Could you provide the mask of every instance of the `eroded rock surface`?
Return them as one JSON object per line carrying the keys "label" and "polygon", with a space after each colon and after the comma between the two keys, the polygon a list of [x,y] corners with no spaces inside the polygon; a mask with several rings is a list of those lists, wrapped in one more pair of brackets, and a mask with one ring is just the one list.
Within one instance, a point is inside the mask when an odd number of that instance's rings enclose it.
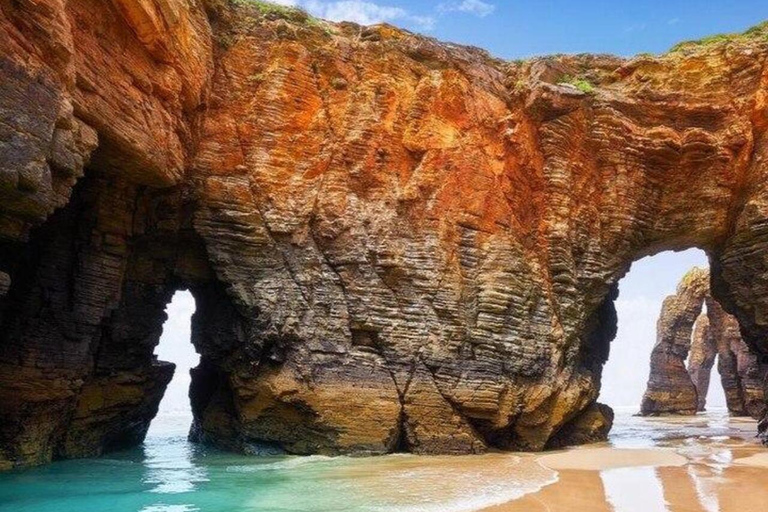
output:
{"label": "eroded rock surface", "polygon": [[764,364],[747,346],[741,336],[738,321],[732,316],[726,313],[718,303],[711,298],[707,300],[707,305],[711,334],[716,344],[718,359],[718,369],[725,394],[727,407],[731,415],[750,416],[759,419],[766,414],[766,393],[765,388],[768,375],[768,364]]}
{"label": "eroded rock surface", "polygon": [[651,355],[650,374],[647,388],[641,403],[641,415],[669,414],[692,415],[698,411],[698,401],[697,390],[686,366],[694,325],[701,312],[705,299],[709,292],[709,271],[695,267],[683,277],[674,295],[667,296],[663,303],[660,316],[657,322],[657,340]]}
{"label": "eroded rock surface", "polygon": [[[629,59],[588,55],[506,63],[476,49],[445,44],[391,27],[328,23],[242,1],[208,0],[26,0],[0,3],[0,268],[11,284],[0,304],[0,465],[13,466],[100,452],[142,439],[170,371],[152,355],[172,291],[189,287],[197,301],[192,340],[202,359],[191,388],[195,439],[238,450],[281,449],[296,453],[468,453],[490,448],[539,450],[558,439],[595,439],[607,431],[595,420],[601,373],[615,329],[616,284],[634,259],[663,250],[700,246],[713,258],[714,297],[738,318],[751,351],[768,354],[767,221],[768,42],[765,27],[713,44],[687,45],[664,56]],[[594,85],[591,93],[567,84],[577,77]]]}
{"label": "eroded rock surface", "polygon": [[695,322],[689,355],[688,364],[688,371],[697,393],[697,411],[705,411],[707,397],[710,386],[711,371],[714,365],[717,355],[718,348],[714,338],[710,329],[709,319],[706,313],[701,313]]}
{"label": "eroded rock surface", "polygon": [[[666,414],[690,415],[705,409],[711,374],[716,359],[721,382],[725,393],[728,411],[733,415],[762,418],[766,411],[765,387],[768,368],[748,347],[741,336],[738,320],[724,311],[718,302],[709,293],[709,271],[695,268],[684,276],[675,294],[665,299],[658,323],[657,342],[652,352],[649,382],[642,402],[641,415]],[[700,311],[706,303],[706,313]]]}
{"label": "eroded rock surface", "polygon": [[549,440],[546,448],[551,448],[555,449],[571,446],[605,441],[613,424],[614,416],[613,410],[605,404],[595,403],[584,411],[576,418]]}

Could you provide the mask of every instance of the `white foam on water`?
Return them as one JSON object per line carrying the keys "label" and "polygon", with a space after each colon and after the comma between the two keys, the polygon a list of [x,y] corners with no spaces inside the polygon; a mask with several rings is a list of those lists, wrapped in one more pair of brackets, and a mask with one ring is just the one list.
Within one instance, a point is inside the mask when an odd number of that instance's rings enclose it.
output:
{"label": "white foam on water", "polygon": [[192,505],[167,505],[159,504],[157,505],[152,505],[142,508],[140,512],[196,512],[200,510],[199,508]]}
{"label": "white foam on water", "polygon": [[473,512],[484,508],[509,502],[539,490],[557,481],[557,473],[541,466],[531,457],[495,454],[476,456],[430,457],[407,455],[398,455],[363,458],[340,457],[322,460],[323,464],[287,467],[281,467],[288,485],[260,495],[254,502],[255,510],[302,510],[325,511],[354,510],[364,512]]}
{"label": "white foam on water", "polygon": [[536,493],[548,485],[558,482],[557,472],[553,472],[548,479],[535,482],[529,481],[524,483],[519,481],[511,482],[479,483],[472,489],[466,491],[471,494],[460,497],[455,497],[451,500],[445,500],[438,496],[430,496],[430,503],[394,506],[387,505],[367,507],[363,508],[372,512],[473,512],[490,507],[504,504],[519,499],[528,494]]}

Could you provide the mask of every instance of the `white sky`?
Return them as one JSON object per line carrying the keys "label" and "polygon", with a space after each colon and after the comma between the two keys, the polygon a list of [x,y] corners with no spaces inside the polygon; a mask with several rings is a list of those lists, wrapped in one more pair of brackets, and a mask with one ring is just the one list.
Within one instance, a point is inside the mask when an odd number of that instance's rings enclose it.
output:
{"label": "white sky", "polygon": [[175,293],[172,300],[167,307],[168,319],[163,327],[163,332],[158,346],[155,351],[159,359],[177,364],[174,376],[166,391],[160,406],[160,413],[170,413],[190,410],[188,392],[191,380],[189,370],[199,364],[199,356],[195,351],[191,341],[191,317],[195,310],[195,302],[190,292],[186,291],[180,291]]}
{"label": "white sky", "polygon": [[[703,251],[693,249],[679,253],[667,252],[635,262],[627,276],[620,283],[620,295],[616,303],[619,321],[617,338],[612,342],[610,357],[603,374],[603,390],[599,400],[611,406],[639,406],[648,377],[650,354],[655,341],[656,323],[664,297],[673,293],[682,276],[693,266],[708,267],[708,262]],[[194,299],[188,291],[176,292],[167,309],[169,317],[165,324],[159,345],[156,350],[159,359],[173,362],[178,366],[160,407],[162,413],[189,411],[188,391],[190,382],[189,370],[198,364],[200,358],[195,352],[190,340],[191,317],[195,309]],[[725,407],[724,396],[717,372],[714,368],[708,399],[709,407]]]}

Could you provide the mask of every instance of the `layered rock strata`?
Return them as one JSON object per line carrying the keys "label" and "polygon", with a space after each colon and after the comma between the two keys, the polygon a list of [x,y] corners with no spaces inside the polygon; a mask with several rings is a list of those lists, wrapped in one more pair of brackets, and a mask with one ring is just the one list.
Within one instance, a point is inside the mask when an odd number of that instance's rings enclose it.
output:
{"label": "layered rock strata", "polygon": [[710,387],[711,374],[718,352],[718,348],[710,329],[709,319],[706,313],[702,313],[698,317],[694,326],[693,334],[687,367],[693,384],[697,393],[697,412],[705,411],[708,392]]}
{"label": "layered rock strata", "polygon": [[709,292],[709,273],[705,270],[695,267],[684,276],[675,293],[664,300],[657,324],[657,340],[651,355],[650,372],[648,384],[641,403],[641,415],[668,414],[693,415],[698,411],[698,398],[697,389],[687,368],[686,364],[691,346],[694,325],[701,312],[706,297]]}
{"label": "layered rock strata", "polygon": [[279,449],[297,453],[465,453],[496,449],[536,450],[604,437],[611,418],[597,403],[601,370],[615,332],[617,284],[633,260],[664,250],[700,246],[713,260],[713,296],[738,319],[749,349],[763,357],[768,351],[767,195],[768,47],[765,27],[708,44],[688,44],[660,57],[573,56],[504,63],[480,50],[439,42],[385,25],[331,24],[300,13],[245,0],[0,0],[0,264],[8,290],[0,300],[0,466],[9,467],[95,454],[142,439],[171,370],[153,356],[169,298],[177,289],[190,288],[197,302],[192,339],[202,359],[191,388],[195,439],[235,450]]}
{"label": "layered rock strata", "polygon": [[[723,310],[719,303],[711,297],[709,289],[709,272],[695,267],[683,277],[675,295],[665,298],[657,327],[657,342],[652,352],[648,385],[641,406],[641,415],[669,414],[690,415],[705,409],[711,374],[716,359],[719,374],[726,398],[727,407],[731,415],[762,418],[766,411],[765,387],[768,368],[747,346],[741,336],[737,319]],[[707,312],[701,312],[705,303]]]}
{"label": "layered rock strata", "polygon": [[710,297],[707,301],[708,317],[717,351],[717,365],[726,399],[727,408],[732,415],[743,416],[751,416],[757,419],[762,418],[766,412],[766,386],[768,374],[768,364],[764,363],[753,353],[748,348],[741,336],[738,321],[732,316],[723,311],[722,307]]}

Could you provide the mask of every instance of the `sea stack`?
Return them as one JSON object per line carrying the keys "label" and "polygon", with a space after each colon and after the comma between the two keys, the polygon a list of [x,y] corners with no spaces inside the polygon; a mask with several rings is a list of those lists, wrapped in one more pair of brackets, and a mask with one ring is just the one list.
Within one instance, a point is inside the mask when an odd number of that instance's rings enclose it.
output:
{"label": "sea stack", "polygon": [[[641,405],[641,415],[689,415],[705,410],[711,372],[717,357],[717,366],[729,413],[734,416],[751,416],[758,420],[766,414],[765,384],[768,368],[743,340],[737,319],[724,311],[721,305],[710,295],[708,271],[695,267],[682,278],[675,295],[665,298],[657,328],[657,341],[652,353],[648,386]],[[705,303],[707,312],[701,312]]]}
{"label": "sea stack", "polygon": [[684,276],[675,293],[664,300],[657,324],[657,340],[651,355],[650,375],[647,389],[642,399],[641,414],[646,415],[669,414],[692,415],[698,411],[698,399],[697,390],[685,365],[690,349],[694,324],[701,313],[705,298],[709,292],[709,273],[705,270],[695,267]]}

